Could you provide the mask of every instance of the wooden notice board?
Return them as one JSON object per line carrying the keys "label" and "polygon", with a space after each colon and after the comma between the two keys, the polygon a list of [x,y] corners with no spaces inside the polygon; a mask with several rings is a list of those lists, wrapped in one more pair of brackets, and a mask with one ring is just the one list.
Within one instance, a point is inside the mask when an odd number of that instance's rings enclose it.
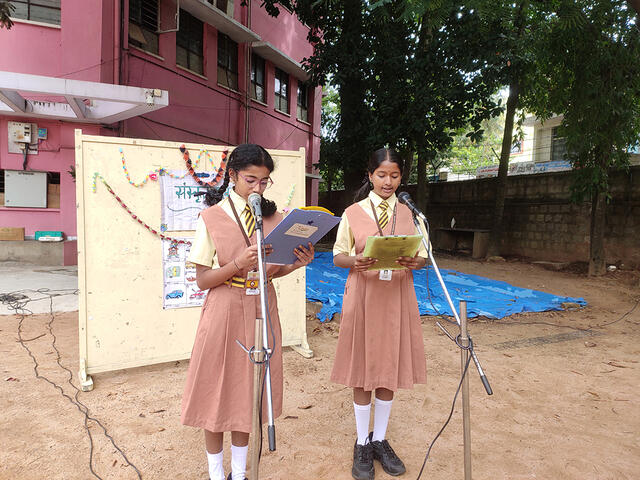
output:
{"label": "wooden notice board", "polygon": [[[164,309],[162,249],[163,241],[135,219],[133,215],[160,233],[161,219],[161,179],[154,175],[143,185],[136,187],[149,174],[161,168],[171,171],[186,171],[185,162],[179,150],[181,143],[84,135],[76,129],[76,180],[78,235],[79,325],[80,375],[85,389],[92,389],[90,374],[189,358],[200,313],[200,307]],[[305,310],[305,270],[299,269],[290,275],[275,281],[283,333],[283,346],[291,346],[305,356],[312,356],[307,342]],[[276,166],[272,176],[275,185],[269,189],[267,196],[276,202],[279,208],[303,206],[305,197],[305,150],[296,151],[270,150]],[[193,162],[205,151],[216,160],[229,146],[186,144]],[[165,235],[173,237],[193,237],[194,231],[164,231]],[[109,193],[105,181],[114,193]]]}

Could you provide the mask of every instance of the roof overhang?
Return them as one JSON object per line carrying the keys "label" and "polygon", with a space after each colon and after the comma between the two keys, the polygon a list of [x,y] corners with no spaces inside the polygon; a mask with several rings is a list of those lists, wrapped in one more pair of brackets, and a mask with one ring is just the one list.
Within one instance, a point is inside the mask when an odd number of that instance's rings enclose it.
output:
{"label": "roof overhang", "polygon": [[549,119],[543,120],[534,115],[526,117],[523,123],[524,126],[534,127],[538,127],[543,125],[548,126],[556,126],[560,124],[563,118],[563,115],[552,115]]}
{"label": "roof overhang", "polygon": [[180,7],[202,21],[213,26],[219,31],[225,34],[238,43],[250,42],[260,40],[260,36],[248,28],[227,15],[222,11],[204,0],[180,0]]}
{"label": "roof overhang", "polygon": [[271,62],[279,68],[299,79],[305,81],[309,78],[308,74],[302,67],[302,65],[281,51],[268,42],[264,41],[252,43],[253,51]]}
{"label": "roof overhang", "polygon": [[[0,71],[0,115],[8,115],[21,117],[40,118],[85,123],[108,124],[134,117],[168,106],[169,102],[168,92],[164,90],[117,85],[10,72]],[[37,100],[29,97],[45,98],[45,100]]]}

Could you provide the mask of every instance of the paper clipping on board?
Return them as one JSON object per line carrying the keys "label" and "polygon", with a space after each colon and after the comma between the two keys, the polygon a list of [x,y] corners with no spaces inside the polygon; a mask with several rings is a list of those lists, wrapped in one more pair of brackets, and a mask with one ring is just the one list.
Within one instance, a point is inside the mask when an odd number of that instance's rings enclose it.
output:
{"label": "paper clipping on board", "polygon": [[[195,265],[187,260],[190,252],[190,245],[183,243],[178,244],[169,240],[163,240],[162,244],[163,250],[163,308],[168,309],[190,307],[198,307],[202,305],[207,294],[207,290],[200,290],[197,285],[196,280],[196,270]],[[178,238],[178,240],[192,241],[192,238]]]}

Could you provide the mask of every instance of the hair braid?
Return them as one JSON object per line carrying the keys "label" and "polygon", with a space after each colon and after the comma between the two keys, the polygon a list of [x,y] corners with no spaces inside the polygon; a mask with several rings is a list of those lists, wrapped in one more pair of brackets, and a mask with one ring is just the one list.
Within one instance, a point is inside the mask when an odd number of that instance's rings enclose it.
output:
{"label": "hair braid", "polygon": [[204,204],[209,207],[214,205],[221,201],[228,186],[229,182],[229,165],[228,163],[226,168],[223,182],[221,186],[217,188],[213,187],[208,187],[205,195]]}

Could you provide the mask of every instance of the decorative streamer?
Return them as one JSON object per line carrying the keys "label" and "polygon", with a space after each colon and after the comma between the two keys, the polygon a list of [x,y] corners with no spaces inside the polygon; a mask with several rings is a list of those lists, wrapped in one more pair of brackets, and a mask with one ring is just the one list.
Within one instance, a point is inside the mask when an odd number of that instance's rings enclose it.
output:
{"label": "decorative streamer", "polygon": [[127,206],[113,190],[102,176],[96,171],[93,176],[92,187],[93,194],[96,192],[96,180],[100,179],[107,189],[115,198],[122,207],[129,213],[131,217],[153,234],[157,236],[163,240],[168,240],[176,244],[184,244],[191,245],[191,242],[183,240],[176,239],[165,235],[152,228],[131,211]]}
{"label": "decorative streamer", "polygon": [[[132,180],[127,168],[123,148],[119,148],[122,165],[125,176],[130,184],[135,187],[142,187],[150,180],[157,181],[160,175],[167,175],[178,180],[183,178],[188,174],[178,175],[173,174],[165,168],[161,167],[149,172],[141,182],[137,183]],[[215,171],[214,161],[211,154],[208,150],[204,149],[200,151],[196,161],[193,165],[191,161],[184,145],[179,148],[183,154],[189,174],[201,185],[205,185],[195,174],[194,168],[198,168],[201,162],[205,164],[208,159]],[[221,177],[221,172],[224,173],[225,161],[228,151],[225,150],[222,154],[222,162],[217,176],[209,185],[213,185],[217,183]]]}
{"label": "decorative streamer", "polygon": [[287,198],[287,201],[285,206],[290,206],[295,190],[296,186],[296,184],[294,183],[291,188],[290,192]]}
{"label": "decorative streamer", "polygon": [[156,181],[160,175],[168,175],[173,178],[180,179],[184,178],[186,175],[186,173],[182,175],[176,175],[171,173],[163,167],[156,169],[147,174],[141,182],[137,183],[132,180],[128,171],[126,164],[124,153],[122,148],[119,149],[121,155],[122,167],[125,175],[129,183],[130,184],[135,187],[142,187],[147,183],[149,179]]}
{"label": "decorative streamer", "polygon": [[[228,150],[223,151],[222,154],[221,164],[215,177],[211,182],[204,182],[199,178],[195,172],[189,155],[189,151],[186,149],[185,145],[181,145],[179,148],[183,155],[187,168],[188,172],[199,185],[204,186],[208,186],[212,187],[218,183],[222,177],[224,173],[226,165],[226,159]],[[200,157],[199,155],[198,160],[199,162]]]}

